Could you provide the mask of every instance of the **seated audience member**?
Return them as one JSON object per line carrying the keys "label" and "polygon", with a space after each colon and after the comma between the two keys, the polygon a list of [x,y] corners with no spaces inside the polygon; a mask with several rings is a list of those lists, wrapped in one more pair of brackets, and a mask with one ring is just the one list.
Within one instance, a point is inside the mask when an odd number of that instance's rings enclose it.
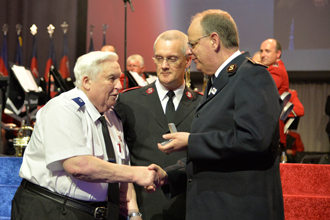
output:
{"label": "seated audience member", "polygon": [[150,75],[149,73],[143,72],[145,71],[145,67],[144,60],[142,56],[138,54],[136,54],[129,56],[127,59],[126,66],[127,64],[127,70],[129,71],[138,73],[138,74],[145,82]]}
{"label": "seated audience member", "polygon": [[[284,92],[288,92],[289,88],[289,80],[288,75],[283,62],[282,63],[281,57],[282,53],[280,44],[277,40],[273,39],[267,39],[261,44],[260,49],[260,55],[261,63],[269,67],[266,69],[269,71],[275,82],[277,88],[280,95]],[[286,138],[284,132],[284,122],[280,120],[279,119],[280,139],[280,143],[284,148],[286,144]]]}
{"label": "seated audience member", "polygon": [[[121,72],[118,62],[118,57],[115,53],[98,51],[86,54],[78,58],[74,70],[77,87],[52,99],[38,111],[37,118],[33,133],[23,156],[23,161],[19,174],[23,179],[16,193],[12,203],[11,219],[82,219],[86,220],[103,219],[120,219],[119,213],[125,217],[133,215],[135,219],[141,219],[135,196],[135,191],[132,183],[145,186],[158,184],[158,176],[154,171],[150,172],[147,167],[130,167],[129,152],[123,136],[122,124],[111,106],[115,104],[118,92],[121,88],[119,80]],[[106,206],[109,210],[106,216]]]}
{"label": "seated audience member", "polygon": [[260,62],[265,65],[268,66],[267,70],[269,71],[273,78],[275,82],[280,95],[284,92],[288,91],[289,89],[289,80],[288,75],[283,62],[281,59],[282,52],[280,43],[277,40],[273,39],[267,39],[261,44],[260,49]]}

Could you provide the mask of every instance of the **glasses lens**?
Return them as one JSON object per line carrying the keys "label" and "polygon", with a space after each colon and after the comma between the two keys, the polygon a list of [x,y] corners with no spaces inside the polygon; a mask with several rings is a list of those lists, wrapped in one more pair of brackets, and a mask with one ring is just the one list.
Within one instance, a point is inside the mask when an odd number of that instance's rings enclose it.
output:
{"label": "glasses lens", "polygon": [[166,61],[168,65],[174,65],[176,63],[179,58],[174,56],[165,58],[160,56],[156,56],[155,58],[154,56],[154,62],[158,65],[162,65],[165,59],[165,61]]}

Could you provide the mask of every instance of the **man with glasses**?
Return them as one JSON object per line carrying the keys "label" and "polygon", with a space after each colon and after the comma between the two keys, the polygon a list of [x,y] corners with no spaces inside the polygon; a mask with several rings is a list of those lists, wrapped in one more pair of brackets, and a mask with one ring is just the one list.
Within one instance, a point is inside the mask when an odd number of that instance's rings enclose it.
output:
{"label": "man with glasses", "polygon": [[[132,165],[149,165],[154,162],[163,168],[175,163],[180,159],[186,156],[186,152],[181,152],[167,155],[157,149],[157,143],[164,141],[162,134],[169,132],[168,123],[174,123],[179,131],[190,131],[190,126],[198,104],[201,99],[201,95],[186,87],[184,77],[185,73],[185,69],[189,67],[191,63],[191,57],[186,55],[188,47],[187,43],[188,37],[183,33],[176,30],[170,30],[159,35],[154,44],[154,55],[153,59],[156,65],[158,79],[151,84],[141,88],[128,90],[119,95],[115,108],[122,119],[124,130],[124,136],[130,152]],[[142,187],[136,186],[136,191],[139,208],[144,220],[185,220],[185,194],[170,200],[166,198],[161,190],[157,190],[152,194],[146,193]],[[169,99],[168,93],[173,95]]]}
{"label": "man with glasses", "polygon": [[168,172],[168,181],[172,196],[179,192],[179,186],[185,185],[187,194],[187,210],[186,219],[193,220],[207,219],[212,220],[219,219],[232,220],[243,219],[247,220],[266,219],[279,220],[284,218],[282,190],[279,169],[279,135],[278,122],[281,110],[279,94],[271,77],[265,67],[253,61],[248,53],[240,53],[239,48],[239,41],[237,28],[235,22],[227,12],[219,10],[208,10],[194,16],[188,31],[189,44],[193,60],[196,64],[196,68],[211,77],[201,103],[198,107],[191,126],[191,133],[181,132],[163,135],[164,139],[174,139],[169,143],[163,146],[158,144],[159,148],[167,154],[171,153],[175,154],[183,150],[187,150],[186,181],[178,181],[174,175],[180,176],[181,171]]}

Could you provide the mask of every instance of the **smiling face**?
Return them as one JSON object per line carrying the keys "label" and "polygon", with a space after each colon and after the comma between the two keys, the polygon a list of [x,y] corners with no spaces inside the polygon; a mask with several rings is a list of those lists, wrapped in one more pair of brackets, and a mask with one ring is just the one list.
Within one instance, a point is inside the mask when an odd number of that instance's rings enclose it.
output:
{"label": "smiling face", "polygon": [[100,65],[103,65],[102,72],[97,75],[95,79],[91,79],[84,75],[83,81],[83,85],[87,93],[86,93],[89,99],[96,108],[101,113],[108,111],[116,102],[117,94],[118,96],[118,91],[122,89],[122,87],[119,79],[121,72],[118,62],[111,62],[106,60]]}
{"label": "smiling face", "polygon": [[[154,52],[154,57],[159,59],[163,58],[163,61],[158,63],[155,61],[157,68],[157,75],[160,82],[165,87],[169,90],[174,90],[181,86],[184,82],[185,69],[189,67],[190,63],[190,58],[185,56],[182,50],[182,43],[186,43],[179,40],[169,40],[159,39],[155,45],[154,49],[155,53]],[[177,60],[174,63],[173,60]]]}

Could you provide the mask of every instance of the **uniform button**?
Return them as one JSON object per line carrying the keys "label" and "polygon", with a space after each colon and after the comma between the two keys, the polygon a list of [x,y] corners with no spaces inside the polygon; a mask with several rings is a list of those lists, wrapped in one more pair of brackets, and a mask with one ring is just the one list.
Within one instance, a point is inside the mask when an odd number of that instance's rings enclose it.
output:
{"label": "uniform button", "polygon": [[199,118],[200,114],[199,113],[195,116],[198,118]]}
{"label": "uniform button", "polygon": [[192,179],[189,179],[188,182],[191,183],[192,181]]}

